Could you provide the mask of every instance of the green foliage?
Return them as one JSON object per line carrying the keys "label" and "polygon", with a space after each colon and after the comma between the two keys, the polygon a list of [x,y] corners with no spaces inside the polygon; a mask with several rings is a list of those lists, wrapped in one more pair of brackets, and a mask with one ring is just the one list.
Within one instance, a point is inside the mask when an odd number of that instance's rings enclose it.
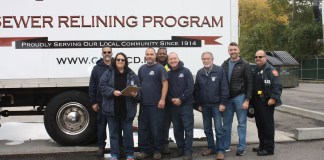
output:
{"label": "green foliage", "polygon": [[239,40],[241,52],[245,58],[252,62],[254,61],[254,55],[257,50],[262,49],[267,51],[280,50],[284,50],[289,52],[298,60],[316,55],[318,55],[319,49],[316,44],[316,39],[322,39],[323,32],[321,24],[314,22],[313,14],[312,1],[296,0],[296,4],[293,8],[293,3],[285,0],[239,0],[240,35]]}
{"label": "green foliage", "polygon": [[306,24],[299,23],[298,25],[290,26],[287,28],[288,42],[286,49],[288,51],[294,56],[298,59],[311,58],[315,55],[317,55],[320,50],[317,46],[316,44],[316,40],[322,38],[322,28],[321,24],[315,23],[304,23]]}

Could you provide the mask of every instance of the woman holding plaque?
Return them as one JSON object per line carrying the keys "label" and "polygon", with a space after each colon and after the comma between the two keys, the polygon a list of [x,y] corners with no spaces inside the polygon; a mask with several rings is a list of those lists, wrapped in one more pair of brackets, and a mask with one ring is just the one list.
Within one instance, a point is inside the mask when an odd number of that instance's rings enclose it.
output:
{"label": "woman holding plaque", "polygon": [[[123,95],[121,91],[130,86],[140,86],[140,82],[138,77],[128,66],[128,61],[127,56],[121,52],[116,55],[111,67],[105,71],[101,78],[100,83],[100,87],[103,98],[102,108],[104,113],[107,117],[110,137],[111,157],[112,160],[116,160],[120,158],[120,146],[124,146],[127,160],[134,160],[134,145],[132,125],[135,116],[137,111],[137,101],[140,100],[140,92],[135,91],[131,91],[130,94]],[[124,144],[119,144],[122,142],[119,142],[120,136],[119,132],[120,128],[122,130],[124,139]]]}

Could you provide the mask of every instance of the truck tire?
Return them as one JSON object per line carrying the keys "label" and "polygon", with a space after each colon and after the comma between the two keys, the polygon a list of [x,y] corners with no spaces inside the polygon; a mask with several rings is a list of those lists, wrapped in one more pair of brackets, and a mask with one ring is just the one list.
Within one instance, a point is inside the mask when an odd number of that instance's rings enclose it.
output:
{"label": "truck tire", "polygon": [[94,141],[97,137],[97,116],[95,112],[89,106],[88,100],[88,96],[85,92],[79,91],[68,91],[58,95],[51,99],[46,107],[44,117],[44,124],[47,132],[52,139],[59,144],[64,146],[69,145],[84,145]]}

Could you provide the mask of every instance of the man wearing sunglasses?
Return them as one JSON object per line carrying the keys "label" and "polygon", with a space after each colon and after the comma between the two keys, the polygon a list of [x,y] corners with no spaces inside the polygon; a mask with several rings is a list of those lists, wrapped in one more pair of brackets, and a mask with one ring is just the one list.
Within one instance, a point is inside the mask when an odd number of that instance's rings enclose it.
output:
{"label": "man wearing sunglasses", "polygon": [[98,156],[102,156],[104,155],[104,151],[106,144],[106,133],[107,121],[106,116],[104,116],[101,109],[100,110],[102,103],[102,97],[101,92],[99,87],[99,83],[100,79],[103,74],[110,66],[112,62],[112,57],[113,53],[112,52],[112,48],[108,46],[104,46],[102,49],[102,54],[101,52],[102,57],[97,61],[95,66],[94,66],[90,77],[89,88],[89,93],[90,103],[92,107],[92,109],[96,112],[98,112],[98,148],[99,146],[98,152]]}
{"label": "man wearing sunglasses", "polygon": [[253,73],[254,84],[252,105],[253,105],[255,113],[255,118],[257,129],[258,129],[259,145],[257,148],[253,148],[253,152],[257,152],[257,156],[265,156],[274,154],[274,131],[275,133],[274,124],[274,107],[282,104],[280,97],[282,92],[282,85],[280,81],[279,75],[277,70],[267,62],[266,55],[265,51],[260,50],[255,53],[255,62],[257,66]]}

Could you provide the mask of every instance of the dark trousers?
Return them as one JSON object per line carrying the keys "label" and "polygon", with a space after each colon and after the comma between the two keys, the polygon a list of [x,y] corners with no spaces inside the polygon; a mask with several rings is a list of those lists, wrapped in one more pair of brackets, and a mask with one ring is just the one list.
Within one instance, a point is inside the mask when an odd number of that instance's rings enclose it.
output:
{"label": "dark trousers", "polygon": [[187,105],[179,106],[175,106],[171,105],[172,117],[173,127],[174,131],[174,135],[176,142],[178,148],[183,150],[186,156],[187,155],[192,155],[193,132],[194,118],[193,112],[193,108],[191,104]]}
{"label": "dark trousers", "polygon": [[172,120],[172,114],[170,106],[165,106],[164,111],[164,116],[163,125],[164,123],[163,132],[163,147],[168,147],[169,143],[169,131]]}
{"label": "dark trousers", "polygon": [[268,151],[274,151],[274,137],[275,133],[274,124],[274,106],[269,106],[268,107],[267,102],[257,99],[254,103],[255,113],[255,117],[256,125],[258,130],[259,144],[260,142],[259,147],[264,149]]}
{"label": "dark trousers", "polygon": [[[126,119],[128,120],[121,119],[117,117],[109,115],[107,115],[107,118],[109,126],[110,141],[111,153],[113,155],[120,157],[120,155],[121,147],[124,146],[126,156],[133,156],[134,151],[134,147],[133,132],[132,127],[133,119]],[[122,138],[120,132],[122,131],[123,133],[123,137],[124,141],[121,141]]]}
{"label": "dark trousers", "polygon": [[143,105],[145,106],[141,106],[139,114],[138,131],[138,141],[139,147],[142,152],[149,153],[157,151],[159,152],[162,150],[163,146],[162,140],[163,132],[163,123],[164,109],[160,109],[156,106],[147,106]]}
{"label": "dark trousers", "polygon": [[102,108],[101,103],[99,103],[99,107],[100,109],[98,113],[98,147],[101,148],[105,148],[106,144],[107,134],[106,136],[107,124],[108,123],[107,120],[106,115],[105,115],[101,112],[104,111],[100,108]]}

